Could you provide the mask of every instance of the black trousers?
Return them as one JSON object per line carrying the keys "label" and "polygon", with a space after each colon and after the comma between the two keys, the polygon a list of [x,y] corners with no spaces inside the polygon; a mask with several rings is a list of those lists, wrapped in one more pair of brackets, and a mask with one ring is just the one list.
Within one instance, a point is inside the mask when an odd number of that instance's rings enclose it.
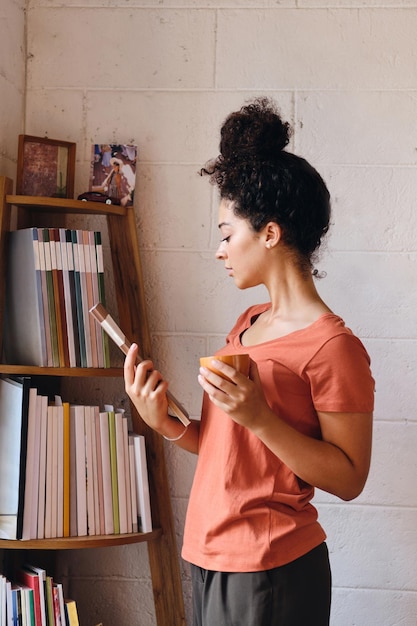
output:
{"label": "black trousers", "polygon": [[193,596],[193,626],[328,626],[330,615],[331,589],[331,576],[327,546],[325,542],[305,555],[286,565],[262,572],[236,573],[225,573],[206,570],[191,564]]}

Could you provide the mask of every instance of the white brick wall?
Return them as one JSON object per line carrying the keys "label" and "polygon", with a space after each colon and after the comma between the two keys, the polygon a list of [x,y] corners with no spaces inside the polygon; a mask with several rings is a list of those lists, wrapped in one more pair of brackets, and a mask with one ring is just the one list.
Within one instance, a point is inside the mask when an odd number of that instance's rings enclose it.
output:
{"label": "white brick wall", "polygon": [[[410,0],[282,0],[112,0],[84,1],[76,0],[30,0],[28,8],[28,83],[25,132],[77,141],[76,193],[86,190],[90,143],[117,141],[139,144],[137,215],[155,354],[175,393],[198,416],[201,394],[196,380],[199,355],[217,348],[239,312],[250,303],[266,298],[264,291],[238,292],[212,257],[219,236],[215,227],[216,200],[207,182],[196,175],[198,168],[217,151],[219,127],[224,117],[248,97],[270,93],[294,126],[293,149],[316,165],[328,182],[333,198],[333,230],[319,266],[328,273],[318,286],[324,298],[363,339],[371,355],[377,385],[373,462],[366,490],[355,502],[346,504],[320,492],[316,499],[328,537],[334,580],[332,626],[417,626],[417,499],[415,485],[417,474],[416,348],[417,180],[417,3]],[[72,594],[81,597],[84,626],[103,619],[104,623],[130,626],[155,624],[145,546],[65,553],[62,570],[71,577]],[[195,459],[171,446],[167,452],[179,543]],[[14,78],[16,58],[2,40],[0,84],[7,80],[7,108],[0,102],[0,129],[5,132],[9,122],[18,126],[20,120],[5,113],[16,109],[23,80]],[[20,4],[7,0],[8,17],[21,39]],[[12,154],[17,129],[7,129],[8,154]],[[190,591],[186,565],[183,569],[188,616]]]}
{"label": "white brick wall", "polygon": [[18,140],[18,135],[23,132],[25,73],[25,16],[24,12],[25,0],[2,0],[0,7],[0,131],[0,173],[15,180]]}

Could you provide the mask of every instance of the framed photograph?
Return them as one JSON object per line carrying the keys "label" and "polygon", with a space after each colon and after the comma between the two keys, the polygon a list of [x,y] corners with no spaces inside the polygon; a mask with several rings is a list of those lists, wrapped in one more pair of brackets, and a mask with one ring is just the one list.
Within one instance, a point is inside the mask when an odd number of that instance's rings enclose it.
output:
{"label": "framed photograph", "polygon": [[127,206],[131,206],[133,203],[135,188],[137,153],[137,146],[125,144],[93,144],[91,154],[91,162],[89,182],[89,191],[109,198],[112,203]]}
{"label": "framed photograph", "polygon": [[76,143],[25,135],[19,135],[18,159],[16,183],[16,194],[21,195],[73,198],[74,188],[75,160]]}

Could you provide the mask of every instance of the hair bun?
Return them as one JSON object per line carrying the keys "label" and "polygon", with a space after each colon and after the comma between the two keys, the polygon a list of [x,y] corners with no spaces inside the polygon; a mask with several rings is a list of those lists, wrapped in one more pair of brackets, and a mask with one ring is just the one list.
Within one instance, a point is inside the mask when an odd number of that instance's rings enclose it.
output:
{"label": "hair bun", "polygon": [[245,161],[250,160],[265,161],[278,159],[283,149],[287,146],[291,132],[290,126],[287,122],[283,122],[274,103],[269,98],[259,98],[244,106],[238,111],[230,114],[223,124],[221,131],[220,151],[224,160],[240,160]]}

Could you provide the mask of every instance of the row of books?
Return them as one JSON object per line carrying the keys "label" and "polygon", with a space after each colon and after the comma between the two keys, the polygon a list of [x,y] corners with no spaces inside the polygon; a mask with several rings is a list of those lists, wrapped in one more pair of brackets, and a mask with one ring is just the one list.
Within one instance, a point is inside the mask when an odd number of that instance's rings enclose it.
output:
{"label": "row of books", "polygon": [[44,539],[75,536],[120,534],[136,532],[151,532],[152,526],[145,442],[144,437],[128,431],[128,419],[122,410],[116,410],[109,405],[100,410],[98,406],[73,405],[56,396],[51,400],[40,392],[31,377],[15,377],[0,378],[0,470],[2,478],[0,485],[0,539]]}
{"label": "row of books", "polygon": [[108,338],[89,313],[89,309],[99,302],[105,303],[103,252],[100,231],[74,230],[62,228],[29,228],[10,232],[7,251],[6,292],[4,347],[6,363],[55,367],[109,367],[109,355]]}
{"label": "row of books", "polygon": [[58,583],[42,568],[28,564],[17,571],[16,580],[12,581],[0,574],[0,626],[79,626],[78,610],[75,600],[65,598],[62,583]]}

